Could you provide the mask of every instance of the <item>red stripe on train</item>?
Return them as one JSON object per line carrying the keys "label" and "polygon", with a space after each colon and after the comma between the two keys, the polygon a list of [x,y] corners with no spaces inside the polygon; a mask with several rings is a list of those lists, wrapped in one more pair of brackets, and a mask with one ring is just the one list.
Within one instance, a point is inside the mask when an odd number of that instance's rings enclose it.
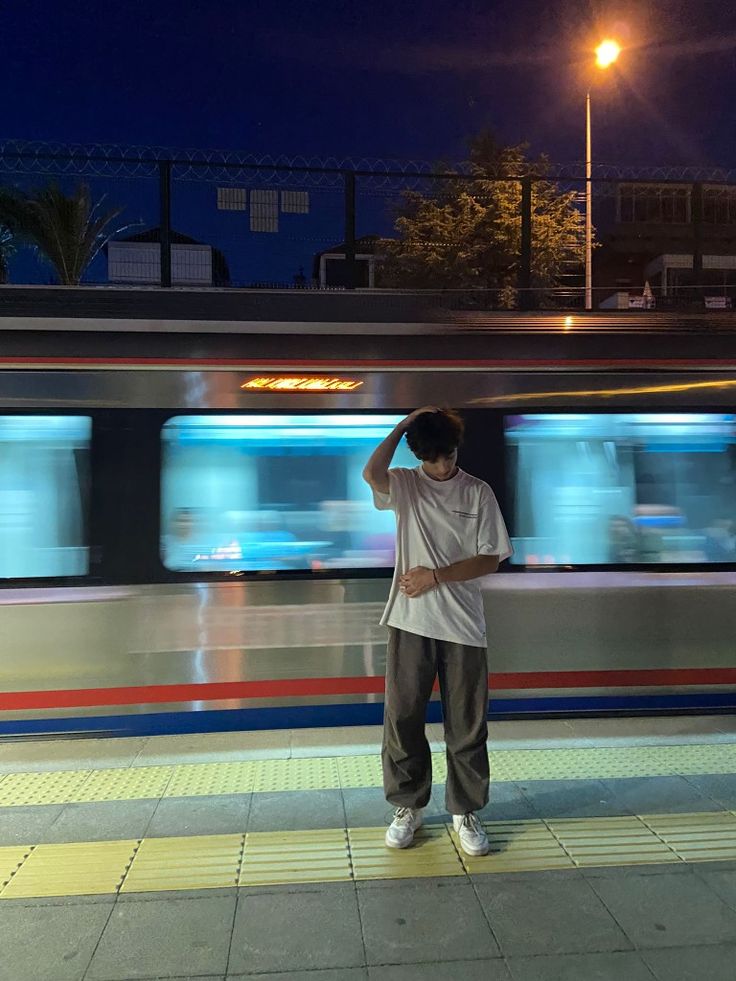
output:
{"label": "red stripe on train", "polygon": [[[0,711],[9,711],[112,706],[123,705],[252,699],[261,698],[372,694],[381,694],[384,689],[384,679],[381,675],[364,677],[280,679],[256,681],[134,686],[111,688],[5,692],[0,694]],[[692,669],[499,673],[488,676],[491,690],[567,689],[580,688],[692,686],[719,686],[736,685],[736,668],[715,668],[711,669]]]}
{"label": "red stripe on train", "polygon": [[736,362],[717,358],[614,358],[604,357],[584,359],[416,359],[383,360],[363,359],[282,359],[277,357],[240,359],[234,358],[172,358],[138,357],[134,358],[114,357],[12,356],[0,358],[0,364],[13,366],[27,364],[37,365],[102,366],[147,366],[162,367],[197,366],[230,367],[237,369],[277,365],[308,370],[320,370],[324,367],[349,369],[354,368],[378,369],[388,367],[424,366],[431,367],[504,367],[509,369],[529,367],[595,367],[600,366],[633,367],[683,367],[699,365],[726,369],[736,366]]}

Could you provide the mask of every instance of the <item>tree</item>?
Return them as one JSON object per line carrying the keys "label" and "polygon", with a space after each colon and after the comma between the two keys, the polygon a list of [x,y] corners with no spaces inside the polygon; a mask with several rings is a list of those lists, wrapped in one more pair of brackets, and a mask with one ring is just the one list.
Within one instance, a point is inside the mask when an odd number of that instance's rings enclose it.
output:
{"label": "tree", "polygon": [[474,179],[436,179],[430,196],[414,191],[406,193],[395,224],[397,238],[383,241],[382,254],[381,285],[420,289],[460,289],[492,291],[503,306],[515,306],[521,251],[521,185],[518,178],[528,175],[534,178],[532,185],[532,286],[541,292],[554,286],[571,262],[581,263],[583,217],[574,204],[574,193],[562,191],[548,178],[549,163],[545,156],[534,162],[526,159],[526,145],[500,147],[488,133],[481,133],[471,144],[469,175]]}
{"label": "tree", "polygon": [[102,212],[103,198],[93,204],[89,187],[81,183],[72,194],[66,195],[56,183],[28,194],[16,189],[0,189],[0,224],[5,225],[19,243],[34,247],[53,267],[60,283],[64,285],[77,285],[90,264],[109,239],[129,226],[111,227],[124,209],[118,207]]}

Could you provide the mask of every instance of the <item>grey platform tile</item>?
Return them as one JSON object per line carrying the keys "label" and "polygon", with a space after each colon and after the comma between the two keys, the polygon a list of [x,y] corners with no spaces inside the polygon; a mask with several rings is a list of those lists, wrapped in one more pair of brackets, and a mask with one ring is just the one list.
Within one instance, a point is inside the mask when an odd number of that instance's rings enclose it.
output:
{"label": "grey platform tile", "polygon": [[584,739],[588,744],[609,745],[617,743],[629,745],[684,744],[691,742],[710,742],[713,736],[723,735],[722,716],[672,716],[667,717],[571,719],[569,723],[572,733],[579,739]]}
{"label": "grey platform tile", "polygon": [[0,903],[0,916],[4,908],[59,906],[96,905],[109,907],[114,905],[118,899],[115,893],[106,893],[104,894],[94,894],[67,896],[29,897],[13,899],[3,899]]}
{"label": "grey platform tile", "polygon": [[155,837],[244,833],[247,827],[250,808],[251,794],[243,795],[219,795],[204,797],[178,798],[164,798],[159,802],[149,826],[147,834]]}
{"label": "grey platform tile", "polygon": [[736,860],[732,859],[724,859],[722,860],[712,860],[701,863],[692,863],[692,869],[694,873],[698,874],[702,872],[727,871],[731,872],[736,871]]}
{"label": "grey platform tile", "polygon": [[736,911],[736,871],[728,870],[711,870],[706,864],[697,866],[696,870],[699,877],[728,905]]}
{"label": "grey platform tile", "polygon": [[656,864],[581,867],[579,871],[582,876],[587,879],[631,877],[633,875],[645,876],[656,875],[673,875],[677,874],[691,876],[695,875],[699,866],[695,863],[682,862],[675,862]]}
{"label": "grey platform tile", "polygon": [[674,875],[634,875],[628,877],[589,879],[590,883],[629,937],[638,948],[736,942],[736,914],[698,876]]}
{"label": "grey platform tile", "polygon": [[360,726],[294,729],[289,731],[290,752],[291,758],[300,758],[380,754],[382,739],[382,725]]}
{"label": "grey platform tile", "polygon": [[323,891],[338,892],[343,891],[351,895],[355,892],[356,885],[352,880],[326,883],[305,882],[271,885],[240,886],[237,893],[243,897],[262,895],[295,895],[301,893],[306,893],[310,894]]}
{"label": "grey platform tile", "polygon": [[500,945],[504,955],[576,953],[629,950],[632,945],[587,881],[578,875],[557,875],[541,872],[522,876],[495,875],[488,881],[476,882],[476,891]]}
{"label": "grey platform tile", "polygon": [[554,781],[523,781],[519,786],[539,817],[589,817],[612,816],[631,813],[615,799],[610,789],[600,780],[558,780]]}
{"label": "grey platform tile", "polygon": [[156,808],[157,800],[137,800],[71,804],[66,805],[57,820],[44,831],[38,839],[39,843],[56,843],[137,838],[144,836]]}
{"label": "grey platform tile", "polygon": [[686,813],[721,810],[720,805],[713,799],[700,793],[696,787],[682,776],[659,776],[642,778],[608,779],[602,781],[612,799],[618,804],[621,813],[649,814],[664,813]]}
{"label": "grey platform tile", "polygon": [[703,794],[712,798],[728,809],[736,808],[736,773],[731,774],[704,774],[688,775],[685,779]]}
{"label": "grey platform tile", "polygon": [[631,951],[512,958],[509,963],[514,981],[624,981],[653,981],[652,974],[638,953]]}
{"label": "grey platform tile", "polygon": [[32,771],[41,772],[60,770],[74,770],[129,767],[133,763],[145,744],[145,737],[116,737],[115,738],[34,740],[27,742],[11,742],[0,744],[0,773]]}
{"label": "grey platform tile", "polygon": [[381,788],[344,788],[342,792],[347,826],[352,828],[363,827],[377,827],[390,824],[394,808],[385,799]]}
{"label": "grey platform tile", "polygon": [[0,948],[2,955],[0,962],[0,977],[9,981],[81,981],[111,912],[110,905],[68,905],[63,906],[17,906],[4,903],[0,911]]}
{"label": "grey platform tile", "polygon": [[550,748],[554,746],[569,746],[575,737],[571,722],[559,719],[530,720],[521,718],[521,720],[489,721],[489,747],[494,750],[533,748]]}
{"label": "grey platform tile", "polygon": [[499,956],[499,950],[473,890],[464,884],[448,884],[444,887],[428,882],[397,886],[392,889],[363,889],[358,891],[367,961],[369,965],[444,961],[455,960],[461,955],[467,958],[493,958]]}
{"label": "grey platform tile", "polygon": [[[518,784],[511,782],[494,783],[491,778],[490,797],[489,803],[478,813],[485,821],[498,821],[532,819],[538,815]],[[449,820],[445,799],[445,784],[433,786],[432,795],[432,800],[437,810],[444,816],[445,820]]]}
{"label": "grey platform tile", "polygon": [[506,821],[534,819],[537,815],[529,799],[518,784],[510,782],[494,783],[492,778],[490,789],[490,801],[478,814],[484,821]]}
{"label": "grey platform tile", "polygon": [[512,981],[512,977],[503,960],[497,958],[468,961],[453,961],[431,964],[426,963],[369,967],[368,972],[369,981]]}
{"label": "grey platform tile", "polygon": [[[351,828],[388,826],[393,818],[394,806],[386,801],[382,789],[378,788],[347,788],[342,790],[347,826]],[[423,819],[428,822],[446,819],[445,812],[432,798],[423,813]]]}
{"label": "grey platform tile", "polygon": [[203,898],[211,899],[223,897],[235,900],[238,894],[237,886],[230,887],[184,890],[185,889],[167,890],[156,890],[148,892],[123,892],[116,897],[117,904],[141,903],[177,900],[188,901],[199,900]]}
{"label": "grey platform tile", "polygon": [[24,807],[0,807],[0,846],[38,843],[61,814],[63,809],[63,805],[39,805]]}
{"label": "grey platform tile", "polygon": [[117,904],[105,929],[88,971],[87,978],[91,981],[116,981],[146,978],[193,976],[225,973],[236,897],[175,899]]}
{"label": "grey platform tile", "polygon": [[359,967],[365,964],[357,902],[354,889],[332,889],[328,888],[294,893],[278,893],[240,894],[231,945],[229,968],[230,974],[300,971],[315,969]]}
{"label": "grey platform tile", "polygon": [[258,977],[263,981],[368,981],[367,969],[363,967],[331,969],[324,970],[269,973],[265,975],[243,975],[227,974],[227,981],[235,981],[235,979],[244,979]]}
{"label": "grey platform tile", "polygon": [[685,947],[657,950],[642,950],[641,955],[659,981],[733,981],[736,976],[736,947],[728,945]]}
{"label": "grey platform tile", "polygon": [[398,879],[367,879],[355,881],[355,887],[358,892],[369,890],[393,890],[412,886],[428,888],[435,887],[440,890],[450,887],[457,888],[462,888],[472,891],[472,884],[468,876],[462,876],[410,877]]}
{"label": "grey platform tile", "polygon": [[247,831],[252,832],[307,830],[345,827],[345,818],[341,791],[336,789],[293,792],[259,793],[253,794]]}
{"label": "grey platform tile", "polygon": [[289,730],[252,730],[202,734],[165,735],[149,737],[136,759],[134,766],[237,761],[252,759],[284,759],[290,757]]}

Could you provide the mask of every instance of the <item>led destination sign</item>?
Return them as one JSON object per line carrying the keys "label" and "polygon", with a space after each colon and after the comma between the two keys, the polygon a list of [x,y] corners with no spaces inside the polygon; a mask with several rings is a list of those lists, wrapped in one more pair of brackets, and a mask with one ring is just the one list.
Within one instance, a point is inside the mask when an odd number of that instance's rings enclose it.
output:
{"label": "led destination sign", "polygon": [[326,376],[300,376],[279,375],[275,376],[258,376],[250,379],[241,385],[242,390],[317,392],[351,392],[359,388],[365,383],[361,380]]}

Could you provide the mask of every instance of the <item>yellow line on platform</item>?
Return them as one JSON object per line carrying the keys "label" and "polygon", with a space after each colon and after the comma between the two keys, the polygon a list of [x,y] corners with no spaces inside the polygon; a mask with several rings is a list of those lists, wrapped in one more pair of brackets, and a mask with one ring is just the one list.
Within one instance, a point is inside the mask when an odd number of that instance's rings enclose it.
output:
{"label": "yellow line on platform", "polygon": [[684,814],[491,822],[484,824],[492,847],[489,856],[469,859],[462,851],[451,825],[426,825],[417,832],[414,845],[406,850],[390,850],[384,846],[385,828],[336,829],[143,839],[0,848],[0,900],[64,896],[151,892],[302,883],[457,876],[591,867],[736,860],[736,811]]}
{"label": "yellow line on platform", "polygon": [[[355,756],[267,759],[192,764],[135,766],[121,768],[11,773],[0,777],[0,807],[200,796],[377,787],[382,786],[381,766],[378,754]],[[736,745],[728,743],[530,750],[491,750],[489,754],[493,782],[604,779],[711,773],[732,773],[736,771]],[[434,783],[443,783],[446,777],[445,754],[435,753],[432,758]]]}

